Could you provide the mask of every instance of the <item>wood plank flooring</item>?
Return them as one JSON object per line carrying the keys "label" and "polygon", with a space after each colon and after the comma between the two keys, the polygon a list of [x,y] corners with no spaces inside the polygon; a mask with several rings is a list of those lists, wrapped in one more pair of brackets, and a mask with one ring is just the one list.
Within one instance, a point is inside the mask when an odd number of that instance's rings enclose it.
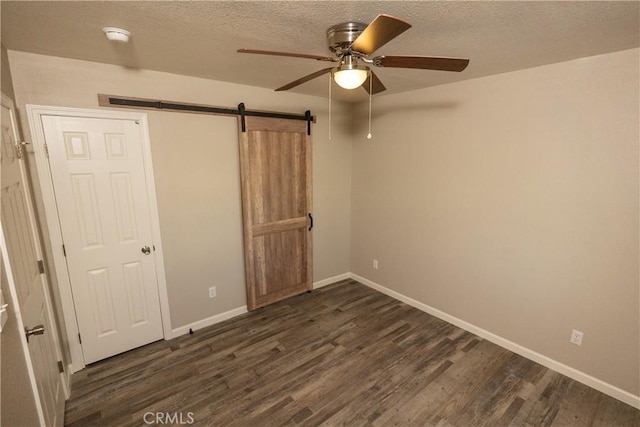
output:
{"label": "wood plank flooring", "polygon": [[170,341],[160,341],[92,365],[72,376],[72,395],[67,403],[65,426],[136,426],[167,423],[212,426],[279,426],[283,425],[370,426],[640,426],[640,411],[467,332],[353,281],[349,280],[289,299]]}

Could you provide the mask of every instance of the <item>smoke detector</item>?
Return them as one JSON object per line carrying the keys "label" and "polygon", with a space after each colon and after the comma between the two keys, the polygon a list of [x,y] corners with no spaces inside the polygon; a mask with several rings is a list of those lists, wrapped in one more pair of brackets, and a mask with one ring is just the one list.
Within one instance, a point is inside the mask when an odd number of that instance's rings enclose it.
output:
{"label": "smoke detector", "polygon": [[127,43],[131,35],[130,32],[123,29],[112,27],[106,27],[102,29],[106,36],[109,41],[121,43]]}

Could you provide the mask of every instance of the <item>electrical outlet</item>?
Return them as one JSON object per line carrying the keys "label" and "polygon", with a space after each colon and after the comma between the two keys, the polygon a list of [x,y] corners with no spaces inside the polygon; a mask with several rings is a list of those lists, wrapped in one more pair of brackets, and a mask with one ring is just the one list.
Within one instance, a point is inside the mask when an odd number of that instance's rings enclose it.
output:
{"label": "electrical outlet", "polygon": [[373,262],[373,267],[374,269],[378,269],[379,267],[379,265],[378,260],[374,259]]}
{"label": "electrical outlet", "polygon": [[580,346],[581,344],[582,346],[583,332],[575,330],[572,330],[571,336],[570,338],[570,342]]}
{"label": "electrical outlet", "polygon": [[216,291],[216,287],[214,286],[209,288],[209,298],[215,298],[217,294]]}

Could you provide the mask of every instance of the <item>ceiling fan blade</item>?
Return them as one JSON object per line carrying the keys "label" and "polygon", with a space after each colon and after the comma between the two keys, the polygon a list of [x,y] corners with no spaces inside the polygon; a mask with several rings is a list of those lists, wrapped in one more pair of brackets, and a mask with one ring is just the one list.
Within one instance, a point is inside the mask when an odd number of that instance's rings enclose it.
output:
{"label": "ceiling fan blade", "polygon": [[[377,76],[372,70],[370,75],[363,84],[362,87],[369,93],[373,95],[381,92],[386,90],[386,88]],[[370,92],[370,88],[372,89]],[[372,79],[372,81],[369,80]]]}
{"label": "ceiling fan blade", "polygon": [[388,15],[382,14],[376,17],[355,40],[350,47],[354,51],[369,55],[402,33],[411,27],[411,24],[399,18]]}
{"label": "ceiling fan blade", "polygon": [[274,90],[278,91],[283,91],[288,90],[313,79],[318,77],[331,71],[334,68],[332,67],[320,70],[308,75],[294,81],[290,83]]}
{"label": "ceiling fan blade", "polygon": [[317,55],[296,53],[292,52],[288,52],[272,51],[252,49],[238,49],[237,52],[241,53],[260,54],[265,55],[280,56],[293,57],[309,59],[313,59],[321,61],[333,62],[337,62],[337,59],[330,57]]}
{"label": "ceiling fan blade", "polygon": [[459,58],[448,58],[417,56],[380,56],[373,59],[373,64],[380,67],[407,68],[434,70],[462,72],[469,64],[469,59]]}

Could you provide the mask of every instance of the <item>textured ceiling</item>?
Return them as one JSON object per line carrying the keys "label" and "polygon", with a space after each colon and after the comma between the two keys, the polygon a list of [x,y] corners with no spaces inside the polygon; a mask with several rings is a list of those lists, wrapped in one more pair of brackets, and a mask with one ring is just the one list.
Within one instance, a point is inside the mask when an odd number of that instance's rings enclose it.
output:
{"label": "textured ceiling", "polygon": [[[633,1],[546,2],[494,1],[454,2],[450,1],[94,1],[13,1],[1,0],[1,42],[9,49],[175,73],[268,88],[275,88],[327,66],[327,63],[305,59],[242,54],[235,53],[239,47],[329,55],[325,38],[326,28],[347,21],[369,22],[382,12],[410,21],[413,27],[380,49],[376,54],[447,56],[471,58],[469,67],[461,73],[398,69],[375,69],[387,88],[380,96],[456,81],[636,47],[640,45],[640,3]],[[105,25],[128,29],[133,35],[129,45],[119,45],[108,43],[101,30]],[[296,87],[293,92],[327,96],[328,75]],[[367,99],[365,90],[348,91],[334,87],[334,97],[345,100]]]}

